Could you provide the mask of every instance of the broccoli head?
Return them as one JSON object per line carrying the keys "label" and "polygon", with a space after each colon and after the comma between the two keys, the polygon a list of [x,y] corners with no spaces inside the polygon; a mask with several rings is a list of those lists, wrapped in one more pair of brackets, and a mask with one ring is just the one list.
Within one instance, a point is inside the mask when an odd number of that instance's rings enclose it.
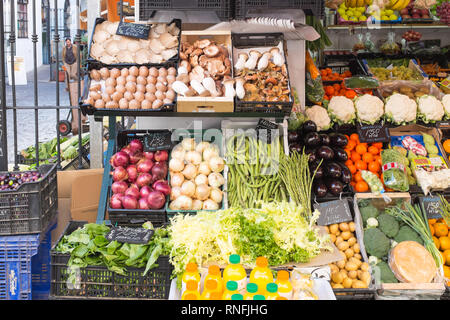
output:
{"label": "broccoli head", "polygon": [[364,233],[364,242],[365,248],[368,254],[380,258],[382,258],[387,255],[390,249],[390,240],[386,236],[380,229],[376,228],[369,228]]}
{"label": "broccoli head", "polygon": [[421,237],[418,233],[408,226],[406,225],[405,225],[401,227],[400,228],[397,234],[394,238],[394,240],[398,243],[402,242],[403,241],[415,241],[423,245],[423,241]]}
{"label": "broccoli head", "polygon": [[397,279],[387,263],[383,261],[381,261],[375,266],[379,268],[380,272],[380,279],[382,283],[398,283],[398,279]]}
{"label": "broccoli head", "polygon": [[378,216],[379,228],[386,236],[390,238],[394,238],[397,234],[399,230],[399,224],[396,219],[392,216],[388,214],[382,214]]}
{"label": "broccoli head", "polygon": [[379,214],[378,210],[374,207],[371,205],[368,206],[360,208],[361,215],[363,222],[364,227],[366,227],[367,221],[370,218],[377,218],[377,217]]}

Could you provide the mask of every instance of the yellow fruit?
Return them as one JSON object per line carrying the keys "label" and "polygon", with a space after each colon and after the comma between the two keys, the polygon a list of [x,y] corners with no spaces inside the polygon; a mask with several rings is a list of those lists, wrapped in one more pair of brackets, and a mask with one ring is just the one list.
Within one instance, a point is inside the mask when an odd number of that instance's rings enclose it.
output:
{"label": "yellow fruit", "polygon": [[392,15],[390,15],[389,18],[390,20],[394,21],[398,19],[398,17],[394,14]]}
{"label": "yellow fruit", "polygon": [[446,263],[449,267],[450,265],[450,249],[445,250],[443,253],[444,258],[445,256]]}
{"label": "yellow fruit", "polygon": [[345,223],[340,223],[339,226],[339,228],[342,232],[349,231],[349,227],[348,223],[343,222]]}
{"label": "yellow fruit", "polygon": [[392,10],[385,10],[385,14],[388,15],[393,15],[394,13],[394,11]]}
{"label": "yellow fruit", "polygon": [[354,16],[352,16],[352,18],[351,16],[349,20],[351,21],[358,22],[358,18]]}
{"label": "yellow fruit", "polygon": [[329,229],[330,233],[335,234],[338,232],[338,224],[333,224],[329,226]]}
{"label": "yellow fruit", "polygon": [[338,8],[338,12],[341,16],[345,15],[346,12],[345,9],[340,8],[339,10]]}
{"label": "yellow fruit", "polygon": [[362,13],[358,11],[357,10],[354,14],[354,16],[358,18],[362,16]]}
{"label": "yellow fruit", "polygon": [[344,252],[348,259],[352,258],[354,254],[354,251],[350,248],[349,248],[344,251],[346,252]]}
{"label": "yellow fruit", "polygon": [[359,20],[362,21],[366,21],[367,19],[367,17],[363,15],[364,16],[359,17]]}
{"label": "yellow fruit", "polygon": [[344,251],[348,249],[349,247],[349,246],[348,242],[344,241],[343,241],[337,245],[337,247],[340,251]]}
{"label": "yellow fruit", "polygon": [[[354,222],[350,222],[349,224],[349,228],[351,232],[355,232],[356,227]],[[450,154],[450,151],[449,152]]]}
{"label": "yellow fruit", "polygon": [[362,13],[364,13],[366,11],[366,7],[360,7],[356,9],[358,10],[358,11]]}
{"label": "yellow fruit", "polygon": [[373,1],[374,0],[365,0],[365,4],[369,6],[372,5]]}
{"label": "yellow fruit", "polygon": [[346,15],[342,15],[341,18],[346,21],[348,21],[348,16]]}
{"label": "yellow fruit", "polygon": [[382,17],[381,15],[381,20],[389,20],[389,17],[385,15],[383,15]]}
{"label": "yellow fruit", "polygon": [[333,287],[331,288],[338,289],[343,289],[344,288],[342,284],[335,284],[331,286]]}

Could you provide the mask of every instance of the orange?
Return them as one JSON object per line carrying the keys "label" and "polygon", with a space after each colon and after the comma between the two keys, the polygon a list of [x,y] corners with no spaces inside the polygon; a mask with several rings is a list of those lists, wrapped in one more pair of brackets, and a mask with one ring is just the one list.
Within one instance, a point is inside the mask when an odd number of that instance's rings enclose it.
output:
{"label": "orange", "polygon": [[351,157],[351,150],[347,149],[345,149],[345,151],[347,154],[348,159],[352,158]]}
{"label": "orange", "polygon": [[379,173],[381,171],[381,167],[377,161],[373,161],[368,164],[368,170],[374,173]]}
{"label": "orange", "polygon": [[361,171],[358,171],[354,176],[356,182],[364,181],[361,175]]}
{"label": "orange", "polygon": [[381,167],[382,163],[382,159],[381,156],[378,155],[374,157],[374,159]]}
{"label": "orange", "polygon": [[350,135],[350,139],[356,142],[359,142],[359,137],[357,133],[354,133]]}
{"label": "orange", "polygon": [[359,181],[358,183],[357,181],[355,188],[356,192],[366,192],[370,189],[369,188],[368,184],[364,181]]}
{"label": "orange", "polygon": [[[444,276],[449,279],[450,279],[450,267],[446,266],[443,266],[444,272]],[[450,280],[449,282],[446,283],[449,284],[450,284]]]}
{"label": "orange", "polygon": [[367,163],[369,163],[373,161],[373,159],[374,159],[372,154],[368,152],[364,153],[362,156],[362,160]]}
{"label": "orange", "polygon": [[443,253],[445,260],[447,265],[450,266],[450,250],[445,250]]}
{"label": "orange", "polygon": [[379,149],[380,151],[382,149],[383,145],[381,142],[375,142],[377,143],[372,143],[372,147],[373,146]]}
{"label": "orange", "polygon": [[332,96],[335,92],[335,89],[331,86],[326,86],[325,89],[325,91],[328,96]]}
{"label": "orange", "polygon": [[365,146],[362,144],[358,144],[355,149],[355,150],[358,154],[362,155],[367,152],[367,150],[366,146]]}
{"label": "orange", "polygon": [[431,224],[434,224],[438,221],[435,219],[430,219],[427,221]]}
{"label": "orange", "polygon": [[350,138],[347,144],[346,149],[352,150],[354,149],[356,145],[356,141],[355,141]]}
{"label": "orange", "polygon": [[340,84],[333,84],[333,89],[334,87],[335,92],[338,92],[341,88]]}
{"label": "orange", "polygon": [[445,251],[446,250],[450,249],[450,238],[446,236],[444,236],[439,238],[440,245],[440,249]]}
{"label": "orange", "polygon": [[432,236],[436,235],[435,234],[435,231],[433,225],[429,223],[429,228]]}
{"label": "orange", "polygon": [[373,146],[371,146],[368,148],[368,152],[372,154],[373,155],[378,155],[379,153],[379,149]]}
{"label": "orange", "polygon": [[366,170],[367,168],[367,163],[362,160],[359,160],[355,162],[355,165],[358,170]]}
{"label": "orange", "polygon": [[444,266],[446,263],[446,259],[443,252],[440,251],[441,256],[442,258],[442,262]]}
{"label": "orange", "polygon": [[443,146],[443,147],[447,154],[449,154],[450,152],[450,139],[448,139],[444,141]]}
{"label": "orange", "polygon": [[354,151],[352,151],[351,154],[351,160],[355,163],[360,160],[361,160],[361,155],[358,153]]}
{"label": "orange", "polygon": [[356,166],[352,164],[353,165],[347,166],[351,173],[354,174],[355,174],[357,170]]}
{"label": "orange", "polygon": [[442,223],[437,223],[433,225],[435,226],[434,227],[436,236],[437,237],[447,236],[448,232],[448,228],[446,224]]}
{"label": "orange", "polygon": [[440,247],[440,243],[439,239],[434,236],[432,238],[435,245],[438,250]]}
{"label": "orange", "polygon": [[349,159],[345,162],[345,164],[347,167],[351,165],[353,165],[353,161]]}

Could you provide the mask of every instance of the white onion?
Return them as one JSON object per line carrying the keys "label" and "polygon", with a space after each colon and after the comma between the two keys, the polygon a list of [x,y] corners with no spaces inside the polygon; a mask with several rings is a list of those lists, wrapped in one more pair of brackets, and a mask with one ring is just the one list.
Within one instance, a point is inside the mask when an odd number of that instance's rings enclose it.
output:
{"label": "white onion", "polygon": [[194,181],[197,186],[202,184],[206,184],[207,186],[208,182],[208,178],[207,175],[203,174],[200,174],[196,176]]}
{"label": "white onion", "polygon": [[181,172],[184,168],[184,162],[178,158],[173,158],[172,156],[172,158],[169,162],[169,169],[174,172]]}
{"label": "white onion", "polygon": [[209,161],[212,157],[218,157],[219,155],[219,150],[217,146],[213,144],[210,145],[210,146],[203,151],[203,158],[205,161]]}
{"label": "white onion", "polygon": [[184,181],[184,177],[182,173],[180,173],[170,172],[171,179],[170,180],[171,187],[181,187]]}
{"label": "white onion", "polygon": [[203,201],[196,199],[194,201],[193,199],[192,210],[202,210],[203,205]]}
{"label": "white onion", "polygon": [[187,196],[183,195],[180,196],[172,202],[174,210],[192,210],[193,202],[191,198]]}
{"label": "white onion", "polygon": [[202,141],[196,146],[195,151],[196,151],[202,154],[205,149],[210,146],[210,143],[205,141]]}
{"label": "white onion", "polygon": [[191,180],[195,178],[197,175],[197,168],[194,164],[190,163],[188,163],[184,168],[182,172],[182,173],[187,180]]}
{"label": "white onion", "polygon": [[211,187],[215,187],[218,188],[224,184],[225,182],[224,177],[219,173],[212,172],[208,177],[208,182]]}
{"label": "white onion", "polygon": [[210,187],[209,187],[205,184],[201,184],[199,185],[198,185],[195,191],[195,198],[201,200],[205,200],[209,198],[210,192]]}
{"label": "white onion", "polygon": [[181,188],[179,187],[172,187],[171,190],[170,196],[170,200],[172,201],[176,199],[182,195],[181,190]]}
{"label": "white onion", "polygon": [[184,161],[184,157],[186,152],[183,148],[181,144],[177,144],[172,150],[171,155],[172,158],[176,158],[180,160]]}
{"label": "white onion", "polygon": [[202,157],[201,153],[200,153],[196,151],[188,151],[185,156],[185,161],[186,161],[195,165],[199,165],[202,161]]}
{"label": "white onion", "polygon": [[220,157],[211,157],[208,162],[209,164],[209,166],[213,172],[221,173],[224,169],[224,164],[225,166],[224,160]]}
{"label": "white onion", "polygon": [[190,151],[195,150],[196,145],[195,142],[194,138],[184,138],[182,142],[181,143],[182,146],[185,151]]}
{"label": "white onion", "polygon": [[212,188],[210,192],[210,199],[219,204],[220,203],[222,202],[223,197],[223,193],[220,189],[216,188]]}
{"label": "white onion", "polygon": [[219,204],[210,199],[209,199],[203,202],[203,209],[206,210],[218,210],[219,208]]}
{"label": "white onion", "polygon": [[195,182],[189,181],[184,181],[181,187],[181,191],[183,195],[185,195],[189,197],[193,197],[195,195],[196,187],[194,183]]}
{"label": "white onion", "polygon": [[209,165],[208,162],[204,161],[202,162],[201,162],[198,168],[198,173],[207,176],[211,173],[211,170]]}

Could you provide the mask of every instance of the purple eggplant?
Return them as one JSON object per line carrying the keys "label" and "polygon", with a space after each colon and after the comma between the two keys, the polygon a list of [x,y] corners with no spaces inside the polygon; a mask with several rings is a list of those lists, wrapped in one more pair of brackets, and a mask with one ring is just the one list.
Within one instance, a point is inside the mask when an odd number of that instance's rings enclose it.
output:
{"label": "purple eggplant", "polygon": [[325,168],[327,177],[335,179],[339,179],[341,177],[342,173],[342,169],[340,165],[334,162],[330,162],[326,164]]}
{"label": "purple eggplant", "polygon": [[348,160],[348,156],[347,152],[343,149],[339,147],[335,147],[334,149],[333,147],[334,153],[334,159],[339,162],[344,162]]}
{"label": "purple eggplant", "polygon": [[330,160],[334,158],[334,151],[328,146],[322,146],[317,150],[316,154],[319,159]]}
{"label": "purple eggplant", "polygon": [[325,183],[326,185],[326,186],[332,195],[337,196],[338,196],[343,192],[344,186],[342,182],[338,180],[334,179],[327,179]]}
{"label": "purple eggplant", "polygon": [[321,179],[317,179],[319,180],[314,181],[313,188],[313,192],[318,198],[322,198],[326,196],[328,192],[328,189],[325,183]]}
{"label": "purple eggplant", "polygon": [[307,134],[304,139],[304,142],[306,146],[311,148],[319,146],[321,141],[320,135],[316,132],[311,132]]}
{"label": "purple eggplant", "polygon": [[330,142],[333,147],[344,147],[348,144],[348,140],[346,136],[342,134],[336,133],[334,133],[330,135]]}

